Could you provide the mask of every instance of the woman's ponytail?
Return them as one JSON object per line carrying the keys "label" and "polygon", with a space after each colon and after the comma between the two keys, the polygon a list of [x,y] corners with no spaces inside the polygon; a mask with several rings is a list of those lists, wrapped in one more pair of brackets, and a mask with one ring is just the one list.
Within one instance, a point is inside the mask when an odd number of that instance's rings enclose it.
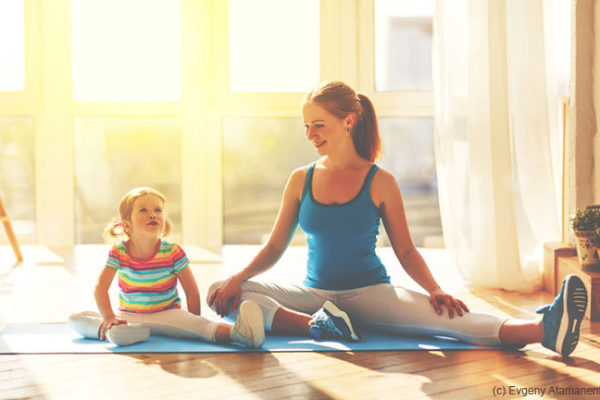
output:
{"label": "woman's ponytail", "polygon": [[379,157],[381,152],[381,142],[379,134],[378,125],[374,107],[370,99],[366,95],[358,93],[358,97],[363,110],[362,114],[357,121],[352,134],[354,145],[357,152],[360,156],[372,162],[376,161]]}

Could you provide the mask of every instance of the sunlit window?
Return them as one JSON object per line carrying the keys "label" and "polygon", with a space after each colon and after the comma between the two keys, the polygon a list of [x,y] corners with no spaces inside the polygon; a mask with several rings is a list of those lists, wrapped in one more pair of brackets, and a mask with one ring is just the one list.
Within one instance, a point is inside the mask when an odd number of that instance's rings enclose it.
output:
{"label": "sunlit window", "polygon": [[433,0],[375,0],[375,54],[376,70],[375,83],[377,91],[432,91],[432,28]]}
{"label": "sunlit window", "polygon": [[25,88],[25,50],[24,33],[24,4],[23,0],[2,0],[0,3],[0,92],[22,92]]}
{"label": "sunlit window", "polygon": [[[443,246],[442,231],[437,190],[437,182],[433,138],[433,118],[379,118],[381,136],[384,152],[383,158],[379,164],[391,172],[396,178],[401,189],[409,226],[413,240],[417,246],[434,247]],[[388,240],[384,237],[383,243],[387,244]]]}
{"label": "sunlit window", "polygon": [[[305,138],[303,125],[300,119],[292,118],[228,118],[223,121],[224,159],[223,173],[224,185],[224,244],[262,244],[270,232],[277,214],[286,182],[293,170],[318,158],[318,154]],[[303,235],[297,235],[295,242],[303,242]]]}
{"label": "sunlit window", "polygon": [[181,223],[181,146],[180,121],[176,119],[122,119],[76,118],[75,123],[76,219],[77,243],[101,243],[103,229],[112,217],[118,216],[118,204],[122,196],[132,188],[140,186],[150,186],[156,188],[166,196],[168,203],[168,215],[174,224],[171,238],[176,241],[180,241]]}
{"label": "sunlit window", "polygon": [[181,57],[180,8],[179,1],[173,0],[72,0],[71,5],[71,19],[73,90],[74,101],[180,101]]}
{"label": "sunlit window", "polygon": [[[34,197],[35,175],[33,118],[19,118],[1,117],[0,122],[0,194],[6,207],[11,223],[16,234],[22,237],[27,235],[32,241],[35,234],[35,202]],[[0,243],[4,237],[4,229],[0,228]]]}
{"label": "sunlit window", "polygon": [[305,92],[314,86],[319,82],[319,0],[229,0],[229,37],[230,71],[230,91],[237,92]]}

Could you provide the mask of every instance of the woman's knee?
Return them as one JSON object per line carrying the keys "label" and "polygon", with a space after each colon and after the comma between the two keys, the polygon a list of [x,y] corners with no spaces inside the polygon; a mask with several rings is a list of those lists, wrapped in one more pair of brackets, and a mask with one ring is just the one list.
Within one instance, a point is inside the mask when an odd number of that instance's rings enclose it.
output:
{"label": "woman's knee", "polygon": [[210,300],[212,297],[214,293],[219,287],[225,283],[225,281],[223,280],[218,280],[220,281],[213,282],[209,287],[207,294],[207,304],[209,304],[210,305],[213,310],[215,308],[210,304]]}

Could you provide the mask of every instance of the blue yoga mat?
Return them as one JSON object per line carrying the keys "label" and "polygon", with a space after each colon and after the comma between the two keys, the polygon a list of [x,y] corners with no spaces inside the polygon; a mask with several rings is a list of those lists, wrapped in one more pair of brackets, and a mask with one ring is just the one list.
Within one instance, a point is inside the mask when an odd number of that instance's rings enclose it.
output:
{"label": "blue yoga mat", "polygon": [[489,349],[493,347],[474,346],[454,339],[441,337],[400,337],[371,332],[363,332],[361,342],[318,341],[304,337],[268,335],[262,349],[249,349],[233,345],[227,346],[199,341],[178,339],[158,336],[152,336],[144,342],[128,346],[115,346],[108,342],[83,338],[69,329],[66,324],[10,324],[0,331],[0,354],[53,354],[94,353],[207,353],[230,352],[303,352],[312,351],[321,352],[328,351],[423,350],[428,351],[437,350]]}

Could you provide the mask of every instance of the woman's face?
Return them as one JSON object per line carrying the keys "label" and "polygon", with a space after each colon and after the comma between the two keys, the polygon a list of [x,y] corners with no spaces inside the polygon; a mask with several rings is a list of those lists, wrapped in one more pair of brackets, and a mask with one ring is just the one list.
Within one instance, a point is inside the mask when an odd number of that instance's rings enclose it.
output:
{"label": "woman's face", "polygon": [[315,147],[320,155],[325,155],[330,154],[344,146],[353,145],[351,134],[352,114],[345,118],[340,118],[330,113],[323,107],[317,103],[312,102],[303,104],[302,111],[306,137]]}

